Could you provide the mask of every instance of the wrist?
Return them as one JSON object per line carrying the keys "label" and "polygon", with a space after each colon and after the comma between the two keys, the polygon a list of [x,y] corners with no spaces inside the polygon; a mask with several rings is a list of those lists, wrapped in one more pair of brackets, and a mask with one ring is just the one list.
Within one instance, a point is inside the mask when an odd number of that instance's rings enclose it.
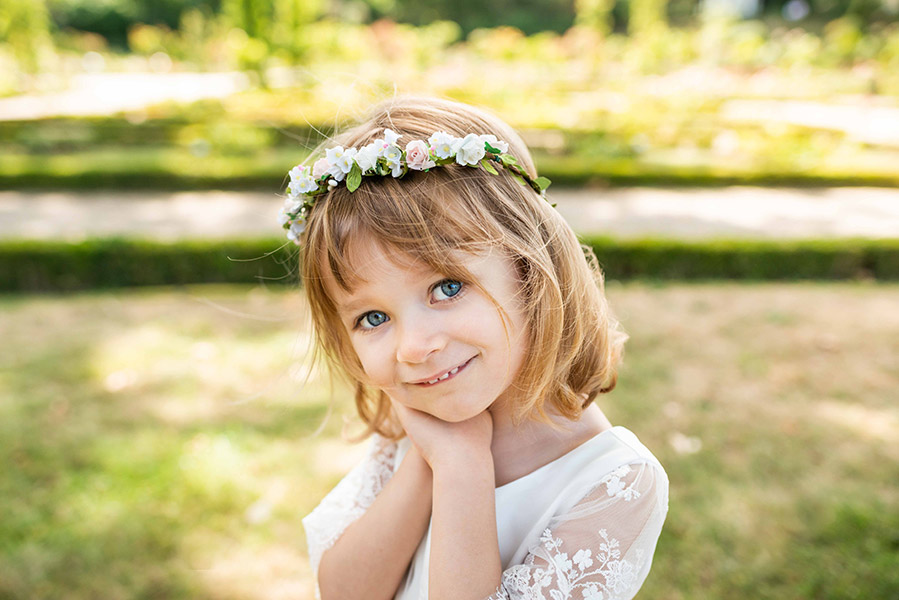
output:
{"label": "wrist", "polygon": [[432,471],[430,466],[418,450],[414,444],[411,444],[400,466],[401,468],[405,466],[408,469],[413,471],[423,477],[432,478]]}
{"label": "wrist", "polygon": [[434,461],[430,466],[434,476],[447,477],[469,477],[480,474],[488,474],[493,477],[494,471],[493,455],[489,452],[474,454],[470,453],[456,452]]}

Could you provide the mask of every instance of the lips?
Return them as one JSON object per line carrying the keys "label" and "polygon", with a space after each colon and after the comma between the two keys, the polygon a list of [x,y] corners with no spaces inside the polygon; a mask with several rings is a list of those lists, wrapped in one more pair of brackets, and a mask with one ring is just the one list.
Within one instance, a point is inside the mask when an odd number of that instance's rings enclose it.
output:
{"label": "lips", "polygon": [[411,383],[424,387],[430,387],[451,379],[464,369],[471,361],[475,357],[472,357],[461,364],[434,377],[417,381]]}

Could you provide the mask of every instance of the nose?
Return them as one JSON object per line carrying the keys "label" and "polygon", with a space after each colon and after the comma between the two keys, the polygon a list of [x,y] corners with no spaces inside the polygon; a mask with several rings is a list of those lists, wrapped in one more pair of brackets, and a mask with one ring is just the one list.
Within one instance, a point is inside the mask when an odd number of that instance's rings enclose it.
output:
{"label": "nose", "polygon": [[396,353],[397,362],[408,363],[421,363],[427,361],[429,357],[443,349],[447,342],[447,334],[440,325],[439,318],[433,315],[421,315],[414,318],[408,318],[397,328],[398,334]]}

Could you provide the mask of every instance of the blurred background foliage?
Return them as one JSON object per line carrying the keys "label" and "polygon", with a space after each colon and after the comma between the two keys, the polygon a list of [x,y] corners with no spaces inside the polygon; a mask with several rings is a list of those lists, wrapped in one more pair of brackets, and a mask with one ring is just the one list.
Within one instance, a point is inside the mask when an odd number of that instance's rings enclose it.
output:
{"label": "blurred background foliage", "polygon": [[[118,111],[0,119],[0,189],[248,188],[282,192],[286,173],[327,135],[394,91],[436,94],[492,108],[522,132],[544,174],[560,184],[899,184],[899,84],[899,0],[437,0],[0,0],[0,101],[22,97],[30,104],[103,75],[119,75],[114,92],[128,92],[129,76],[234,75],[236,92],[192,102],[169,101]],[[0,462],[0,598],[206,598],[244,600],[312,597],[299,521],[362,455],[342,442],[333,400],[343,415],[353,412],[349,396],[306,361],[305,307],[295,289],[275,289],[279,282],[296,284],[296,257],[270,253],[284,240],[157,243],[103,239],[76,244],[53,241],[0,242],[0,291],[27,293],[0,295]],[[660,457],[673,480],[671,511],[644,597],[893,598],[899,595],[897,497],[897,321],[895,286],[868,281],[899,278],[896,241],[835,240],[819,244],[706,243],[701,247],[589,238],[608,265],[610,296],[632,338],[621,382],[608,406],[610,418],[634,429]],[[620,284],[616,279],[817,279],[809,284]],[[96,288],[177,283],[181,289],[107,293]],[[191,281],[248,282],[257,277],[254,287],[189,289]],[[34,296],[26,292],[85,290],[87,294]],[[825,284],[819,280],[849,278],[863,283]]]}
{"label": "blurred background foliage", "polygon": [[[481,2],[473,0],[440,0],[427,3],[393,0],[4,0],[0,4],[0,41],[3,51],[21,61],[25,71],[54,66],[52,50],[104,50],[145,54],[162,51],[202,68],[235,67],[242,58],[274,61],[286,58],[316,60],[323,51],[334,60],[352,60],[370,38],[364,34],[356,45],[345,36],[371,28],[373,36],[383,35],[385,21],[400,25],[389,30],[403,33],[394,51],[411,50],[409,38],[422,28],[415,53],[435,58],[451,44],[467,45],[475,54],[489,46],[492,55],[505,58],[526,55],[548,59],[571,50],[589,51],[599,61],[618,58],[603,46],[577,46],[585,31],[607,35],[652,36],[657,55],[642,66],[658,69],[699,59],[737,66],[846,66],[864,61],[895,70],[899,55],[898,0],[543,0]],[[727,53],[708,52],[726,41]]]}
{"label": "blurred background foliage", "polygon": [[[238,94],[189,104],[171,102],[114,115],[0,122],[0,138],[4,143],[0,182],[11,187],[180,186],[263,187],[283,173],[283,165],[300,161],[329,132],[355,118],[363,108],[397,90],[441,95],[491,107],[524,133],[546,175],[559,183],[664,184],[899,184],[899,133],[873,125],[877,111],[899,111],[899,0],[552,0],[414,3],[403,0],[169,0],[158,2],[123,0],[0,0],[0,96],[64,90],[78,76],[104,72],[241,72],[247,77]],[[134,152],[122,163],[120,147]]]}

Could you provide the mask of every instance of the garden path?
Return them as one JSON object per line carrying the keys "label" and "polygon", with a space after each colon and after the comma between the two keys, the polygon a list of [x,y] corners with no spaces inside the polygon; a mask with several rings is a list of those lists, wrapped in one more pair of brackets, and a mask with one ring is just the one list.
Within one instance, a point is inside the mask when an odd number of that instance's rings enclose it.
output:
{"label": "garden path", "polygon": [[[718,238],[760,239],[899,238],[899,190],[879,188],[771,188],[731,187],[723,188],[676,188],[555,189],[548,196],[578,233],[605,234],[623,238],[650,236],[687,240]],[[109,191],[77,192],[42,192],[0,191],[0,239],[46,239],[77,240],[91,237],[124,236],[166,240],[189,238],[257,237],[276,234],[280,231],[276,219],[282,201],[276,194],[226,191],[137,192]]]}
{"label": "garden path", "polygon": [[250,84],[246,75],[236,72],[198,73],[80,73],[71,76],[65,89],[46,92],[31,92],[0,99],[0,121],[30,120],[69,116],[107,116],[123,111],[138,111],[152,105],[168,101],[187,103],[210,98],[223,98],[248,88]]}

